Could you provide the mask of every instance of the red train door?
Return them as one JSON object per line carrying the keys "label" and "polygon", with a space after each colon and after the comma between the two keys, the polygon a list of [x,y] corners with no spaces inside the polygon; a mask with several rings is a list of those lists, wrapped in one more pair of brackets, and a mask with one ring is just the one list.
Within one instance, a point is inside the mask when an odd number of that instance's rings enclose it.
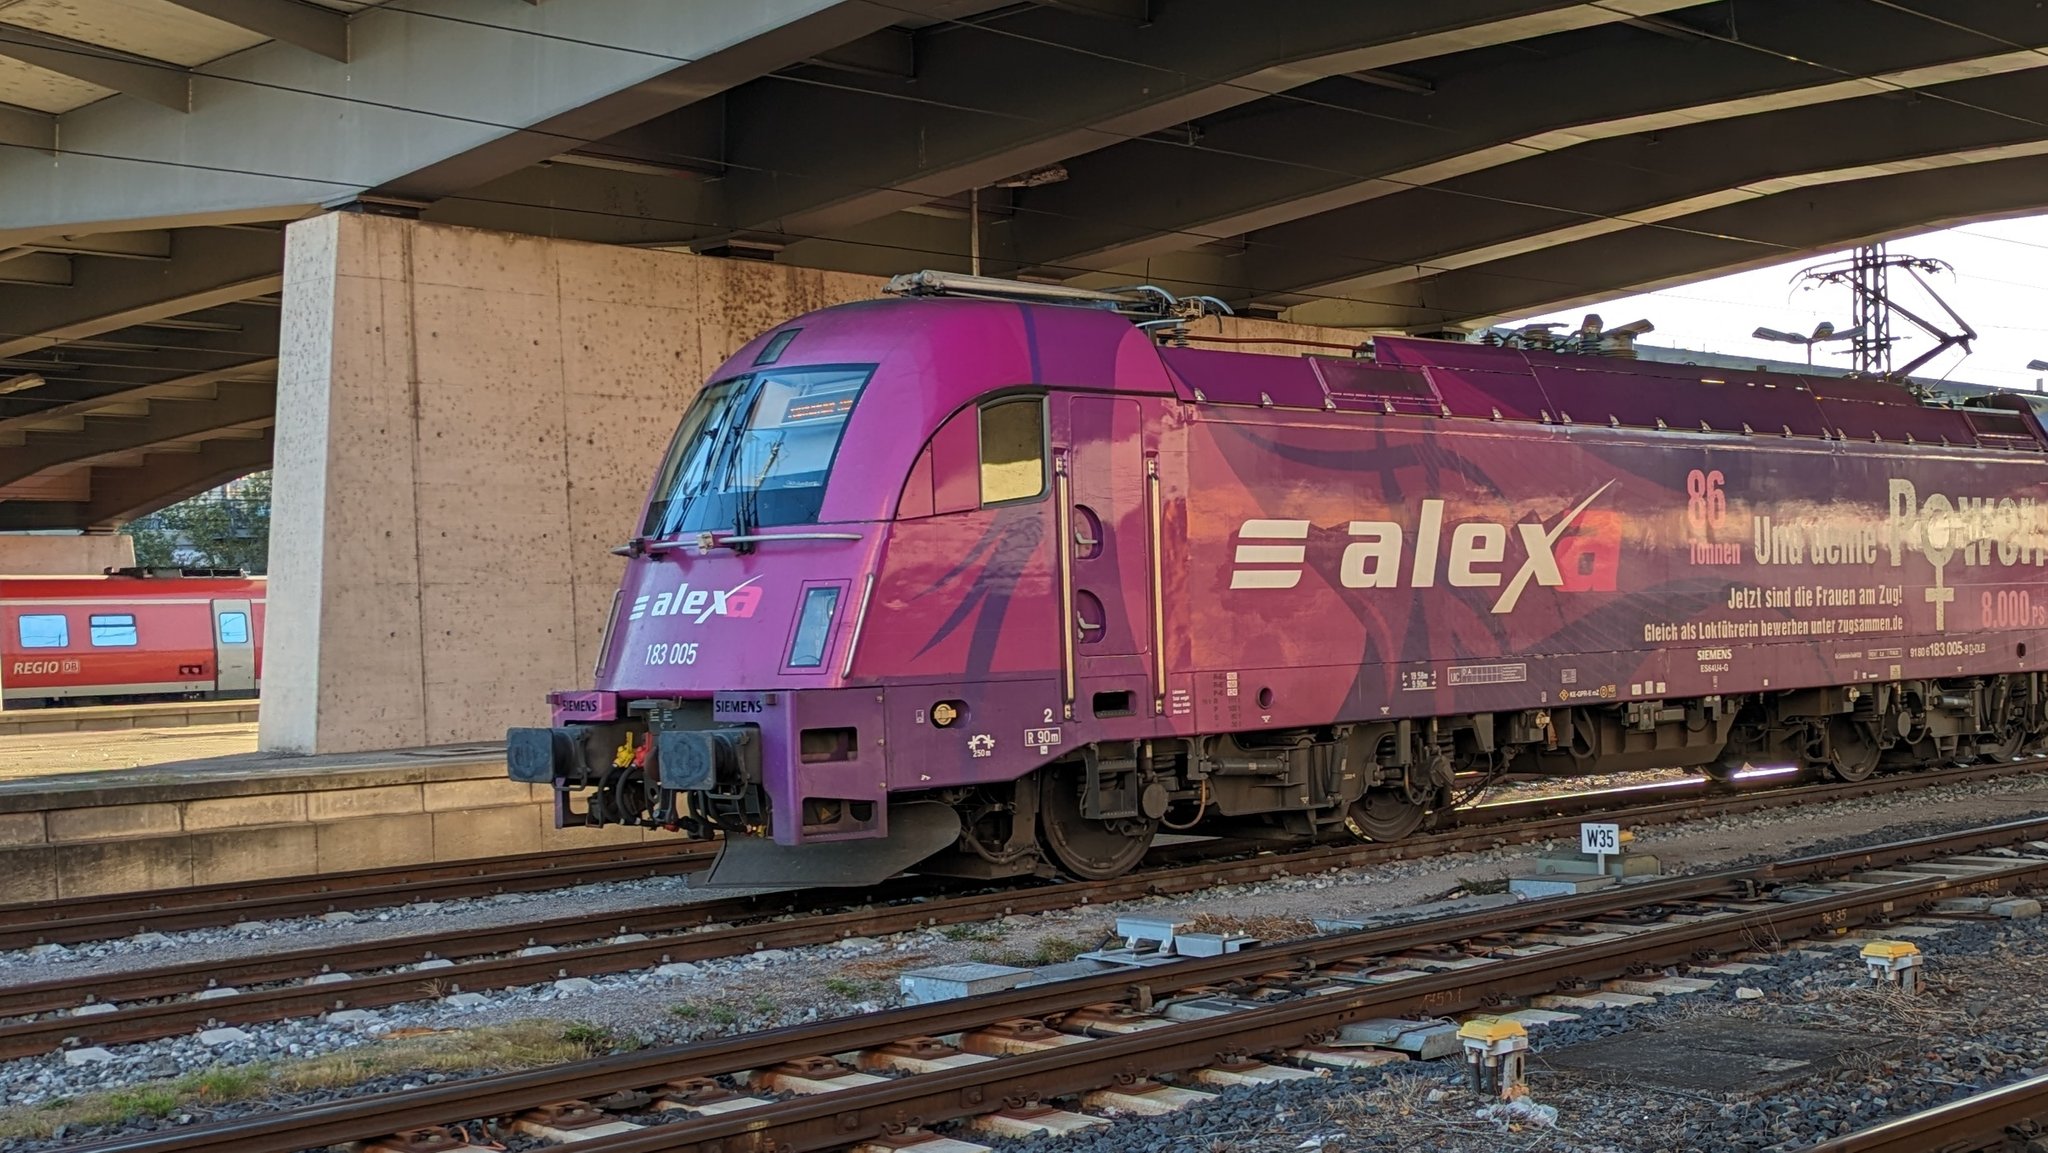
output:
{"label": "red train door", "polygon": [[1062,494],[1068,562],[1071,567],[1071,621],[1077,717],[1151,713],[1149,525],[1146,502],[1146,466],[1141,405],[1135,399],[1094,396],[1069,397],[1064,431],[1065,490]]}
{"label": "red train door", "polygon": [[254,627],[250,601],[246,599],[226,600],[212,600],[213,633],[216,659],[216,691],[227,693],[246,693],[256,691]]}

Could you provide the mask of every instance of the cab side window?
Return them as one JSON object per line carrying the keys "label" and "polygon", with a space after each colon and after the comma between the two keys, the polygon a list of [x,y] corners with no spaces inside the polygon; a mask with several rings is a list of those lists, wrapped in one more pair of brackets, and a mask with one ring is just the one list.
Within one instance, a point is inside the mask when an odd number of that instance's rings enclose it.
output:
{"label": "cab side window", "polygon": [[1034,498],[1045,492],[1045,421],[1043,400],[1035,396],[993,402],[979,409],[980,495],[983,506]]}

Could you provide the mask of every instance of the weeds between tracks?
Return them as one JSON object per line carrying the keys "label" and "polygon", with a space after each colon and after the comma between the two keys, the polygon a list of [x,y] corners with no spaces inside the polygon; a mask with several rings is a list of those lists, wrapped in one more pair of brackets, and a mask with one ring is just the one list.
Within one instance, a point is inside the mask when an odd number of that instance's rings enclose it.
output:
{"label": "weeds between tracks", "polygon": [[611,1031],[581,1023],[534,1019],[471,1029],[425,1031],[393,1037],[315,1057],[247,1066],[221,1066],[172,1079],[0,1111],[0,1138],[50,1138],[66,1127],[112,1125],[143,1118],[167,1119],[182,1114],[202,1114],[220,1106],[267,1096],[344,1090],[381,1078],[518,1071],[585,1059],[637,1046]]}

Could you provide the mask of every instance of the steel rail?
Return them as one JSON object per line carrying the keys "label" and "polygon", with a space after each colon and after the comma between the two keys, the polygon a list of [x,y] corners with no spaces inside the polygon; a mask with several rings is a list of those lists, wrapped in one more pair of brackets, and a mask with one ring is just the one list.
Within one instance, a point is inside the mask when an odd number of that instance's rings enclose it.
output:
{"label": "steel rail", "polygon": [[[1341,845],[1163,868],[1103,881],[1018,887],[912,902],[927,892],[910,880],[893,884],[878,895],[889,904],[845,908],[831,890],[683,902],[642,910],[573,916],[524,925],[414,935],[337,948],[317,947],[227,962],[201,962],[72,980],[64,978],[0,988],[0,1017],[52,1013],[95,1002],[146,1001],[87,1016],[52,1016],[0,1024],[0,1060],[44,1052],[70,1041],[101,1044],[157,1039],[211,1024],[253,1024],[338,1010],[379,1008],[451,993],[602,975],[674,962],[711,960],[769,948],[787,948],[1139,897],[1184,894],[1220,885],[1254,883],[1289,875],[1574,835],[1578,818],[1598,809],[1599,793],[1461,809],[1455,816],[1470,827],[1394,843]],[[1695,796],[1619,812],[1636,823],[1683,819],[1728,806],[1779,804],[1795,793],[1814,799],[1867,794],[1864,784],[1781,787]],[[392,971],[327,982],[247,990],[204,1000],[161,1000],[218,986],[281,981],[454,958],[469,958],[431,971]],[[727,927],[522,957],[519,949],[735,921]],[[1966,772],[1996,775],[1991,766],[1910,778],[1949,783]],[[794,913],[811,915],[795,921],[771,920]]]}
{"label": "steel rail", "polygon": [[[0,905],[0,951],[47,943],[69,944],[152,931],[167,932],[217,926],[244,920],[310,915],[499,892],[519,892],[691,870],[706,863],[716,851],[700,843],[682,841],[562,852],[547,852],[113,894],[62,902],[28,902]],[[1778,803],[1792,805],[1973,782],[2039,770],[2047,757],[2011,763],[1889,773],[1854,784],[1759,783],[1728,786],[1698,780],[1480,805],[1445,815],[1453,824],[1498,823],[1537,816],[1596,813],[1618,799],[1632,803],[1696,802],[1694,809],[1640,810],[1644,821],[1666,816],[1739,812],[1757,807],[1766,792]],[[1426,838],[1401,843],[1426,846]]]}
{"label": "steel rail", "polygon": [[[1306,975],[1331,964],[1647,907],[1720,897],[1744,900],[1760,886],[2030,842],[2048,836],[2048,820],[2024,820],[1897,843],[1473,912],[1421,924],[1345,933],[1144,969],[1112,971],[1063,982],[515,1073],[108,1141],[87,1147],[94,1153],[273,1153],[376,1137],[456,1120],[512,1114],[552,1100],[588,1099],[691,1077],[714,1077],[818,1055],[874,1048],[907,1037],[953,1035],[1017,1017],[1046,1017],[1108,1002],[1150,1003],[1162,992],[1295,973]],[[838,1147],[901,1128],[1259,1052],[1299,1046],[1346,1021],[1411,1012],[1439,1015],[1556,987],[1561,981],[1661,965],[1748,946],[1758,935],[1789,936],[1821,929],[1838,930],[1957,894],[1996,891],[2048,878],[2048,860],[2035,859],[1959,877],[1940,876],[1873,886],[1837,896],[1757,907],[1746,913],[1636,931],[1625,937],[1298,1001],[1021,1056],[758,1108],[725,1118],[660,1125],[641,1133],[580,1142],[593,1153],[669,1149],[731,1152]]]}
{"label": "steel rail", "polygon": [[168,932],[226,924],[241,920],[290,917],[435,900],[654,876],[703,867],[712,853],[703,847],[679,843],[670,845],[637,845],[476,859],[97,896],[58,902],[31,902],[0,906],[0,949],[107,939],[147,931]]}
{"label": "steel rail", "polygon": [[2048,1120],[2048,1074],[2043,1074],[1887,1121],[1806,1147],[1802,1153],[1923,1153],[1929,1149],[1955,1153],[2005,1147],[2010,1132]]}
{"label": "steel rail", "polygon": [[[578,1143],[588,1153],[788,1153],[836,1148],[916,1126],[997,1110],[1009,1102],[1026,1103],[1242,1059],[1246,1054],[1274,1052],[1314,1043],[1347,1022],[1419,1011],[1436,1015],[1475,1010],[1554,988],[1559,984],[1690,959],[1740,942],[1759,929],[1794,935],[1858,924],[1907,904],[1932,900],[1994,881],[1988,873],[1961,881],[1945,877],[1884,885],[1859,893],[1787,904],[1784,909],[1649,929],[1631,936],[1345,993],[1300,998],[1259,1009],[1091,1040],[1088,1044],[1014,1056],[936,1073],[913,1074],[870,1086],[777,1102],[727,1115],[655,1125],[639,1132]],[[2008,884],[2048,877],[2048,860],[1999,870],[1996,880]]]}

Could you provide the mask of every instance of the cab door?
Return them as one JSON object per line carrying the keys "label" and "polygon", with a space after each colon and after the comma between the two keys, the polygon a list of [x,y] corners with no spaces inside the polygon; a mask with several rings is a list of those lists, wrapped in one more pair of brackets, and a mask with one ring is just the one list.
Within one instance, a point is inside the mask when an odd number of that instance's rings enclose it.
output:
{"label": "cab door", "polygon": [[1057,446],[1066,472],[1061,495],[1065,541],[1071,572],[1071,621],[1077,683],[1076,716],[1120,716],[1152,712],[1149,541],[1143,420],[1140,402],[1131,398],[1080,395],[1068,397],[1063,446]]}
{"label": "cab door", "polygon": [[223,693],[252,693],[257,689],[254,625],[250,601],[246,599],[212,600],[212,622],[216,662],[215,691]]}

